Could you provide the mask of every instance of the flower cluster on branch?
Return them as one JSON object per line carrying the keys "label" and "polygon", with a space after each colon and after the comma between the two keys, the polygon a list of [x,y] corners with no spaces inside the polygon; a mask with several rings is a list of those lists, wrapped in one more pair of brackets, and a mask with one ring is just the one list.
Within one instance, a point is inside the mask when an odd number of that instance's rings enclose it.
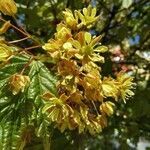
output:
{"label": "flower cluster on branch", "polygon": [[108,48],[100,44],[101,36],[94,36],[91,34],[89,29],[95,24],[99,17],[96,14],[96,8],[89,7],[85,8],[81,11],[76,11],[72,12],[71,10],[67,9],[63,12],[64,16],[64,20],[59,24],[57,25],[56,32],[53,39],[51,39],[42,47],[53,60],[55,73],[58,77],[57,88],[58,95],[54,95],[51,93],[46,93],[42,96],[45,101],[45,105],[43,109],[43,113],[46,113],[49,120],[55,124],[62,132],[67,129],[71,130],[78,129],[79,133],[87,131],[92,135],[100,132],[103,128],[107,126],[107,116],[111,116],[114,111],[115,102],[122,98],[124,102],[129,98],[135,94],[131,90],[133,87],[132,78],[121,72],[117,75],[115,79],[111,77],[103,77],[101,74],[101,69],[100,64],[105,62],[104,58],[101,54],[108,51]]}

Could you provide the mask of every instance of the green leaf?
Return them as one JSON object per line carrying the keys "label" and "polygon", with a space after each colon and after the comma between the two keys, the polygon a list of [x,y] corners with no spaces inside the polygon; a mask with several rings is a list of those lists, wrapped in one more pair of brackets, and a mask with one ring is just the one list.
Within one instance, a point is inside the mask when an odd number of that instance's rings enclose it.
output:
{"label": "green leaf", "polygon": [[56,95],[56,79],[44,64],[39,61],[33,61],[30,66],[31,70],[30,68],[29,76],[31,81],[29,86],[27,95],[28,99],[29,99],[34,102],[35,107],[37,108],[35,114],[34,114],[36,117],[36,127],[37,125],[36,134],[37,136],[42,138],[43,140],[43,146],[46,147],[50,147],[50,142],[49,140],[50,136],[50,132],[48,128],[49,128],[50,124],[51,123],[47,122],[46,118],[42,113],[42,108],[44,105],[44,104],[41,98],[42,94],[43,94],[46,92],[50,92]]}
{"label": "green leaf", "polygon": [[14,122],[10,121],[11,122],[7,122],[3,124],[1,124],[1,133],[2,133],[0,137],[1,145],[1,149],[4,150],[23,150],[23,148],[25,144],[24,138],[23,140],[22,137],[22,133],[25,127],[24,122],[22,119],[18,119]]}
{"label": "green leaf", "polygon": [[131,6],[133,2],[133,0],[122,0],[122,8],[127,8]]}
{"label": "green leaf", "polygon": [[[19,95],[14,96],[10,90],[9,89],[9,84],[8,80],[10,76],[16,73],[21,71],[25,64],[28,63],[29,59],[30,58],[26,55],[16,55],[18,56],[14,56],[13,58],[9,60],[9,63],[0,68],[0,115],[0,148],[3,150],[22,150],[25,144],[23,139],[22,138],[22,134],[24,129],[26,128],[27,124],[26,120],[27,116],[26,102],[27,102],[25,97],[24,96],[19,94]],[[29,112],[29,107],[28,110]]]}
{"label": "green leaf", "polygon": [[28,103],[28,102],[25,97],[21,94],[15,95],[15,96],[8,90],[6,85],[3,89],[0,100],[0,134],[0,139],[1,149],[4,150],[23,150],[24,147],[26,142],[26,139],[22,137],[23,135],[24,130],[26,129],[28,125],[27,121],[29,112],[29,107],[28,108],[25,106],[31,106]]}
{"label": "green leaf", "polygon": [[3,67],[0,68],[0,82],[4,79],[5,79],[18,72],[22,70],[23,66],[29,61],[30,57],[26,55],[18,55],[16,56],[15,56],[11,59],[10,59],[8,64],[3,66]]}
{"label": "green leaf", "polygon": [[33,61],[31,65],[30,64],[31,68],[29,73],[30,81],[31,79],[30,85],[28,89],[28,98],[31,99],[35,99],[33,100],[39,99],[42,95],[43,94],[46,92],[50,92],[54,94],[56,94],[56,79],[50,72],[44,64],[39,61]]}
{"label": "green leaf", "polygon": [[8,80],[10,76],[22,70],[25,64],[27,64],[30,60],[28,56],[24,55],[25,56],[21,55],[17,56],[14,56],[7,65],[3,66],[0,70],[0,106],[0,145],[2,150],[23,150],[28,141],[28,140],[25,135],[29,132],[25,130],[30,126],[33,126],[32,132],[41,138],[41,144],[43,139],[43,146],[46,147],[50,147],[49,142],[49,129],[48,131],[49,122],[46,122],[44,117],[42,113],[41,112],[41,108],[43,105],[43,103],[41,99],[41,94],[45,92],[49,91],[55,94],[56,94],[56,90],[55,85],[56,80],[52,75],[50,72],[43,63],[34,61],[30,65],[25,73],[27,75],[29,74],[31,81],[31,83],[24,93],[18,93],[15,97],[9,89],[9,84]]}

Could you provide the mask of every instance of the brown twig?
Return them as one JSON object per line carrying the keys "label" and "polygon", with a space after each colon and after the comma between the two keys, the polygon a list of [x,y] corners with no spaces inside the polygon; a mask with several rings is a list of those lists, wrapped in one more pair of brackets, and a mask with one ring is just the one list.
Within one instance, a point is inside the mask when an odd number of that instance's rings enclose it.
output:
{"label": "brown twig", "polygon": [[94,105],[95,112],[96,110],[97,115],[99,115],[99,113],[94,102],[92,101],[91,100],[93,107]]}
{"label": "brown twig", "polygon": [[37,48],[40,48],[42,46],[40,45],[36,45],[38,46],[34,46],[26,48],[25,49],[25,50],[29,50]]}
{"label": "brown twig", "polygon": [[[22,30],[18,28],[12,24],[10,22],[10,26],[24,35],[28,37],[30,37],[30,35]],[[4,22],[8,22],[6,20],[1,17],[0,16],[0,20]]]}
{"label": "brown twig", "polygon": [[[21,28],[21,27],[19,28],[19,27],[17,27],[11,23],[11,22],[10,25],[13,28],[18,31],[22,34],[27,37],[26,38],[29,38],[33,40],[36,44],[40,44],[40,42],[28,33],[27,31],[24,30],[23,28]],[[2,18],[0,15],[0,20],[4,22],[7,22],[6,20]],[[20,28],[21,28],[21,29]]]}
{"label": "brown twig", "polygon": [[29,39],[29,37],[26,37],[18,40],[10,41],[7,43],[12,44],[16,43]]}

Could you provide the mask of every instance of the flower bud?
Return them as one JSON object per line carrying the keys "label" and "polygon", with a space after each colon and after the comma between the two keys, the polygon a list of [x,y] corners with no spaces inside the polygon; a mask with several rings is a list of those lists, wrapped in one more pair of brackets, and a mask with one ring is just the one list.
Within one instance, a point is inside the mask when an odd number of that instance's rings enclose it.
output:
{"label": "flower bud", "polygon": [[0,11],[4,14],[6,15],[13,16],[17,13],[17,7],[15,2],[13,1],[15,0],[0,0]]}
{"label": "flower bud", "polygon": [[13,95],[15,95],[19,93],[20,91],[23,92],[24,92],[24,90],[27,85],[28,83],[29,85],[30,80],[31,79],[27,76],[19,74],[15,74],[11,77],[10,81],[10,85]]}
{"label": "flower bud", "polygon": [[1,44],[0,42],[0,62],[3,61],[5,61],[8,57],[12,55],[12,51],[11,51],[10,47],[5,44]]}
{"label": "flower bud", "polygon": [[114,110],[113,109],[114,105],[115,104],[109,101],[108,101],[106,102],[105,102],[100,105],[100,109],[101,113],[104,113],[108,115],[109,116],[113,114]]}
{"label": "flower bud", "polygon": [[0,35],[5,33],[9,28],[11,26],[10,21],[7,21],[7,23],[6,21],[0,29]]}
{"label": "flower bud", "polygon": [[78,19],[75,13],[75,17],[73,14],[71,10],[67,9],[65,9],[67,10],[63,12],[65,20],[66,23],[68,27],[72,29],[76,29],[78,23]]}
{"label": "flower bud", "polygon": [[57,34],[56,32],[55,37],[58,41],[58,38],[60,41],[60,39],[64,42],[66,42],[72,35],[71,34],[71,30],[64,25],[62,24],[60,24],[58,25],[56,31],[57,29]]}

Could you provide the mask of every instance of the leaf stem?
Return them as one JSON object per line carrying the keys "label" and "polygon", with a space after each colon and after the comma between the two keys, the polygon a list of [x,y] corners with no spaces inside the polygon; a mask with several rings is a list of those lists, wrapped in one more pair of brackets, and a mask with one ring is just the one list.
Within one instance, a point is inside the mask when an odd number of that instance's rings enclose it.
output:
{"label": "leaf stem", "polygon": [[23,69],[21,70],[20,74],[23,74],[25,70],[32,62],[34,58],[35,57],[31,57],[28,63],[24,65]]}

